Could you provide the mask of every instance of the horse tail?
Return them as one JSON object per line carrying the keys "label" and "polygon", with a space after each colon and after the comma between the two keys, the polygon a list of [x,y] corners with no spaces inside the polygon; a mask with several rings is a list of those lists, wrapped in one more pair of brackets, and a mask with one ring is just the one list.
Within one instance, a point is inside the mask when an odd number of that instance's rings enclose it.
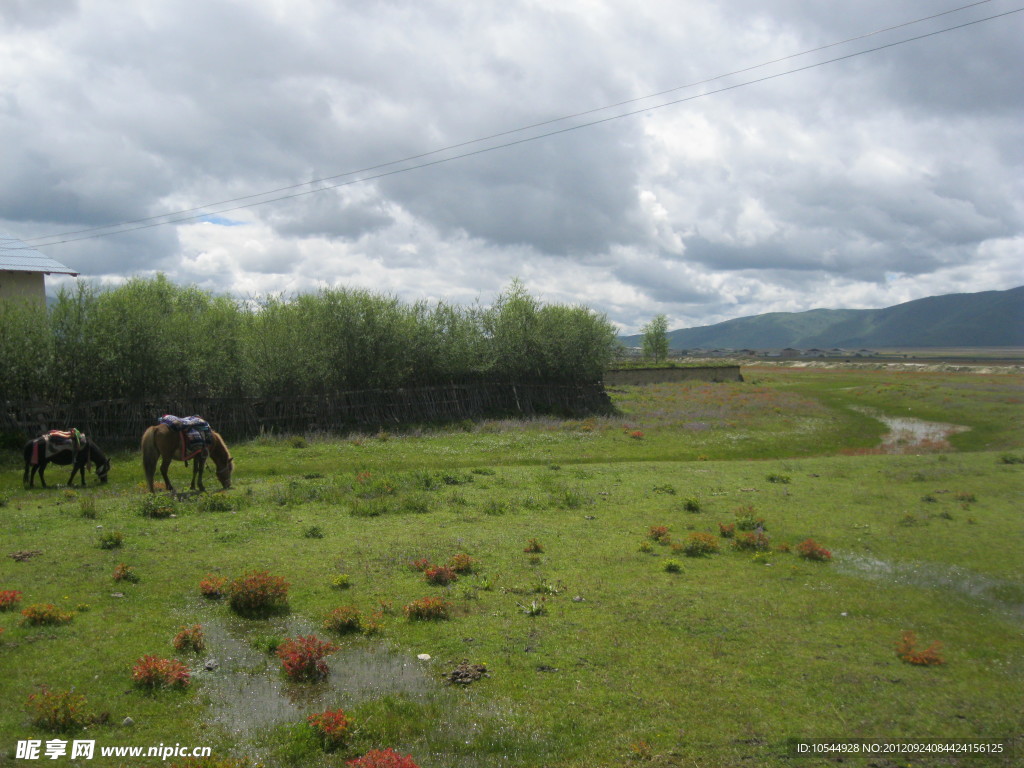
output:
{"label": "horse tail", "polygon": [[140,447],[142,455],[143,465],[147,483],[150,492],[154,492],[154,478],[156,469],[158,454],[155,437],[155,427],[149,427],[143,434]]}
{"label": "horse tail", "polygon": [[29,441],[24,447],[24,461],[25,463],[23,477],[23,485],[28,483],[31,466],[34,462],[33,460],[35,448],[35,441]]}

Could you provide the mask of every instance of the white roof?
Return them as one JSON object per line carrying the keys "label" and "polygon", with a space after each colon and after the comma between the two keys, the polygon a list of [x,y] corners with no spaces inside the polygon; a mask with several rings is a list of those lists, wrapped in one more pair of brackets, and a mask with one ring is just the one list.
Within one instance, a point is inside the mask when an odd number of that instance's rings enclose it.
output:
{"label": "white roof", "polygon": [[35,272],[78,275],[78,272],[30,247],[20,240],[0,230],[0,271]]}

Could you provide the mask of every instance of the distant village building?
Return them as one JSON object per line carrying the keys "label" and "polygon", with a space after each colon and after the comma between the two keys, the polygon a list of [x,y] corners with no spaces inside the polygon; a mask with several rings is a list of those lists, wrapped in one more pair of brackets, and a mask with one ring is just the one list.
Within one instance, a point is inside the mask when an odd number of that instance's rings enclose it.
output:
{"label": "distant village building", "polygon": [[65,274],[77,276],[78,272],[28,246],[20,240],[0,230],[0,301],[23,300],[45,305],[45,274]]}

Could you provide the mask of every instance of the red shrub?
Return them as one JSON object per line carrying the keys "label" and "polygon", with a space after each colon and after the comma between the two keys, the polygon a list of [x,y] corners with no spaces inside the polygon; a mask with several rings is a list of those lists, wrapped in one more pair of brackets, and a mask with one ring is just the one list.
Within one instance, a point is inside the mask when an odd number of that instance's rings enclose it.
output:
{"label": "red shrub", "polygon": [[422,558],[417,560],[410,562],[410,568],[414,570],[422,572],[428,569],[430,566],[429,560],[426,558]]}
{"label": "red shrub", "polygon": [[544,553],[544,548],[536,538],[528,539],[527,545],[523,551],[527,553],[536,554]]}
{"label": "red shrub", "polygon": [[205,597],[213,599],[218,599],[224,595],[224,590],[227,580],[221,577],[209,574],[201,580],[199,585],[201,594]]}
{"label": "red shrub", "polygon": [[718,542],[712,534],[700,532],[693,532],[689,534],[686,542],[680,548],[688,557],[698,557],[713,554],[718,552]]}
{"label": "red shrub", "polygon": [[52,603],[36,604],[30,605],[21,611],[22,617],[21,624],[33,626],[38,625],[56,625],[70,622],[73,618],[74,614],[70,612],[64,612],[60,610]]}
{"label": "red shrub", "polygon": [[330,630],[342,634],[362,631],[363,626],[363,621],[362,616],[359,610],[352,606],[344,606],[335,609],[329,614],[323,625],[324,629]]}
{"label": "red shrub", "polygon": [[282,661],[284,671],[289,678],[298,681],[314,681],[321,680],[330,673],[324,657],[338,650],[338,646],[311,635],[287,639],[277,647],[276,653]]}
{"label": "red shrub", "polygon": [[660,544],[669,544],[671,540],[668,526],[660,525],[650,526],[648,533],[648,537],[652,540]]}
{"label": "red shrub", "polygon": [[812,539],[807,539],[797,545],[796,549],[800,557],[811,560],[820,561],[827,561],[831,560],[832,556],[830,551],[819,545]]}
{"label": "red shrub", "polygon": [[133,567],[120,562],[115,568],[113,572],[112,577],[115,582],[123,582],[136,583],[140,580]]}
{"label": "red shrub", "polygon": [[475,567],[476,561],[469,555],[464,553],[460,553],[453,556],[449,562],[449,567],[458,574],[465,574],[472,573]]}
{"label": "red shrub", "polygon": [[459,575],[450,567],[446,566],[433,566],[428,568],[424,571],[424,575],[427,582],[434,585],[445,586],[457,580]]}
{"label": "red shrub", "polygon": [[22,594],[20,591],[14,590],[4,590],[0,592],[0,611],[7,611],[13,609],[20,602]]}
{"label": "red shrub", "polygon": [[40,692],[29,696],[26,705],[32,717],[32,724],[48,731],[61,732],[78,730],[88,725],[94,719],[86,710],[86,697],[71,690],[62,692],[50,691],[48,687],[41,686]]}
{"label": "red shrub", "polygon": [[182,627],[180,632],[173,638],[173,644],[176,650],[181,651],[193,651],[198,652],[203,650],[205,646],[204,635],[200,624],[196,624],[189,627]]}
{"label": "red shrub", "polygon": [[348,761],[345,765],[355,768],[419,768],[410,755],[402,756],[390,748],[383,750],[374,749],[368,752],[361,757]]}
{"label": "red shrub", "polygon": [[745,551],[766,552],[771,550],[769,537],[764,532],[746,532],[738,535],[733,542],[733,546],[736,550]]}
{"label": "red shrub", "polygon": [[190,674],[188,668],[177,659],[162,659],[152,655],[148,655],[139,659],[133,667],[132,674],[134,682],[140,686],[150,688],[165,687],[170,688],[177,687],[184,688],[190,684]]}
{"label": "red shrub", "polygon": [[347,737],[352,725],[352,720],[341,709],[326,711],[308,716],[307,721],[321,740],[325,750],[330,751],[342,745]]}
{"label": "red shrub", "polygon": [[249,616],[264,616],[271,613],[281,612],[287,608],[289,584],[282,578],[263,571],[252,570],[247,572],[230,583],[227,590],[231,607],[239,614]]}
{"label": "red shrub", "polygon": [[425,597],[408,604],[403,609],[407,617],[412,620],[441,620],[449,618],[450,605],[441,598],[433,597]]}
{"label": "red shrub", "polygon": [[897,645],[897,655],[902,660],[913,665],[930,666],[941,665],[946,662],[939,652],[941,648],[941,643],[934,643],[924,650],[917,650],[917,639],[915,633],[911,631],[904,631],[901,641]]}

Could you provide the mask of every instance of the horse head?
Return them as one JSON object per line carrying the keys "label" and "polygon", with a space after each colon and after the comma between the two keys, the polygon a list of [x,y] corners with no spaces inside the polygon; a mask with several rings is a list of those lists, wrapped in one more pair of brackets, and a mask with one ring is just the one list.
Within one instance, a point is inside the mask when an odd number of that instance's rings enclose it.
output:
{"label": "horse head", "polygon": [[234,462],[233,458],[229,456],[225,464],[218,466],[216,473],[218,479],[225,490],[231,488],[231,479],[234,466]]}
{"label": "horse head", "polygon": [[216,473],[217,478],[225,490],[231,488],[231,480],[234,467],[234,461],[223,439],[219,433],[213,432],[214,441],[210,448],[210,455],[214,462],[217,468]]}

